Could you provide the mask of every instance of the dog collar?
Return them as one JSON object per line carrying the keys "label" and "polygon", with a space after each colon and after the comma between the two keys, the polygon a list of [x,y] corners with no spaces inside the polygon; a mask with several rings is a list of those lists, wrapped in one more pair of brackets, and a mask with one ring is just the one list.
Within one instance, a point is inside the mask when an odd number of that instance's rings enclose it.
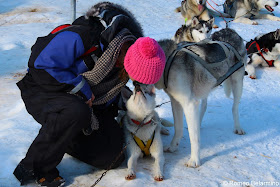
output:
{"label": "dog collar", "polygon": [[185,18],[185,25],[186,25],[188,18]]}
{"label": "dog collar", "polygon": [[[130,120],[134,123],[134,124],[139,125],[141,124],[141,122],[133,119]],[[151,123],[153,121],[151,120],[145,123],[142,124],[144,125],[146,125]]]}

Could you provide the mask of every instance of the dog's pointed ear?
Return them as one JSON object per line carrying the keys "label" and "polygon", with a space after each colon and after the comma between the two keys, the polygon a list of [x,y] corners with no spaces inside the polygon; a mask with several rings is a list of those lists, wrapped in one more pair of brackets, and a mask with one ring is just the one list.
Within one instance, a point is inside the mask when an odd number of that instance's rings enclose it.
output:
{"label": "dog's pointed ear", "polygon": [[156,92],[156,90],[154,84],[149,84],[149,86],[148,84],[146,88],[148,92],[148,93],[153,94],[157,93]]}
{"label": "dog's pointed ear", "polygon": [[197,17],[193,17],[192,22],[192,27],[196,27],[194,26],[198,25],[199,21]]}
{"label": "dog's pointed ear", "polygon": [[156,92],[156,90],[154,85],[152,85],[151,93],[152,92],[154,95]]}
{"label": "dog's pointed ear", "polygon": [[214,24],[215,19],[213,17],[207,21],[212,27]]}
{"label": "dog's pointed ear", "polygon": [[148,93],[153,94],[155,95],[156,93],[156,89],[155,85],[151,84],[148,84],[146,87],[146,91],[147,89]]}
{"label": "dog's pointed ear", "polygon": [[274,36],[275,40],[279,40],[280,38],[280,29],[277,29],[274,34]]}

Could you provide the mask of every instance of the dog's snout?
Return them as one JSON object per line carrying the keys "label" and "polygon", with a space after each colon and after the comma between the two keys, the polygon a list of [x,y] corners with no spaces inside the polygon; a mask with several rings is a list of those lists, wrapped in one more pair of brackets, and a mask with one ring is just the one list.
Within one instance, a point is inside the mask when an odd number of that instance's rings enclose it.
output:
{"label": "dog's snout", "polygon": [[278,6],[278,2],[276,2],[276,6]]}
{"label": "dog's snout", "polygon": [[141,89],[139,85],[138,85],[136,86],[135,87],[135,91],[137,92],[141,92]]}
{"label": "dog's snout", "polygon": [[199,3],[200,4],[202,4],[202,0],[200,0]]}

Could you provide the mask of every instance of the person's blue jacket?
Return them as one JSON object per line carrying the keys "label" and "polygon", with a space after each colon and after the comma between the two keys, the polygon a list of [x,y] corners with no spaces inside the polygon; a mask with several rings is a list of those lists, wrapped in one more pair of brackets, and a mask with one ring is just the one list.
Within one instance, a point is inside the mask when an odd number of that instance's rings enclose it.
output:
{"label": "person's blue jacket", "polygon": [[[99,30],[96,29],[93,31],[91,27],[83,25],[64,25],[55,29],[47,36],[38,38],[32,48],[32,52],[28,64],[29,68],[28,71],[32,76],[33,80],[43,89],[48,92],[60,91],[67,92],[75,91],[75,89],[80,90],[76,93],[87,99],[91,99],[92,92],[90,87],[81,74],[82,73],[92,69],[94,65],[94,60],[90,57],[94,52],[98,57],[102,53],[98,47],[99,45],[99,38],[93,38],[93,36],[99,36],[102,28],[102,24]],[[92,34],[94,31],[97,34]]]}
{"label": "person's blue jacket", "polygon": [[[128,28],[137,38],[143,36],[141,26],[128,11],[119,6],[108,3],[103,3],[101,7],[90,14],[97,16],[83,16],[75,20],[72,25],[63,25],[56,28],[48,35],[44,37],[39,37],[36,42],[32,47],[32,51],[28,64],[28,75],[24,82],[28,87],[32,86],[35,90],[47,92],[65,92],[78,94],[88,101],[91,98],[92,94],[91,88],[81,74],[92,69],[95,64],[95,60],[100,57],[107,47],[110,42],[122,28]],[[112,20],[119,15],[126,15],[121,19]],[[100,20],[100,14],[102,14],[103,24]]]}

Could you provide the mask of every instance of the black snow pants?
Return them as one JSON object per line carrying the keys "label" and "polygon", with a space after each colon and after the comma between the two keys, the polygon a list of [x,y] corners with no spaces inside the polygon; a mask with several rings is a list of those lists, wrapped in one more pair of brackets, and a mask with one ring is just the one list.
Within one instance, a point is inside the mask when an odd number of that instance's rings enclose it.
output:
{"label": "black snow pants", "polygon": [[[37,177],[43,177],[50,178],[57,177],[59,173],[56,167],[61,161],[65,153],[67,153],[78,159],[95,167],[105,169],[111,164],[122,150],[123,142],[123,133],[120,127],[114,119],[118,111],[117,105],[113,103],[106,107],[102,106],[94,107],[93,110],[99,122],[99,129],[91,134],[87,136],[82,133],[82,129],[90,125],[91,116],[89,106],[83,100],[76,96],[66,93],[48,93],[44,92],[27,85],[24,81],[25,78],[17,84],[21,91],[21,95],[26,107],[28,113],[32,115],[35,120],[42,125],[38,134],[29,148],[25,158],[21,162],[26,168],[34,170]],[[123,155],[112,168],[118,167],[124,159]]]}

